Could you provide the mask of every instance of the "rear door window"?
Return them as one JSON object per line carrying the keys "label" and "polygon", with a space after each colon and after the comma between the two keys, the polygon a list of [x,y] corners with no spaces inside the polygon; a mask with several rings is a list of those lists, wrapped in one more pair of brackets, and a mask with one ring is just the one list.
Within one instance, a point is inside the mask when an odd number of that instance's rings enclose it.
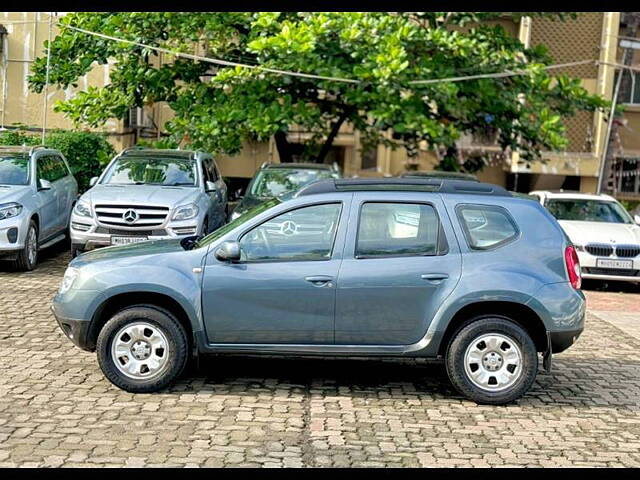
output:
{"label": "rear door window", "polygon": [[459,205],[457,208],[458,217],[462,226],[468,243],[471,248],[479,250],[484,250],[499,247],[517,238],[519,234],[518,228],[515,222],[506,209],[497,206],[481,205]]}
{"label": "rear door window", "polygon": [[364,258],[404,256],[438,255],[440,227],[438,218],[434,208],[430,205],[423,204],[371,202],[363,204],[360,214],[356,251],[356,258]]}

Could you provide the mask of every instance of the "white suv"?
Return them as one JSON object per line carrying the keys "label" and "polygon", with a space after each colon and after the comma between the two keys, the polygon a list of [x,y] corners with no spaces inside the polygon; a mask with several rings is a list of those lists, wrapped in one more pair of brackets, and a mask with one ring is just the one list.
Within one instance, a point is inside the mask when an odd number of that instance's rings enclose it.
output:
{"label": "white suv", "polygon": [[590,279],[627,281],[640,283],[640,215],[633,217],[612,196],[564,192],[534,191],[529,194],[536,196],[558,221],[577,249],[583,278]]}

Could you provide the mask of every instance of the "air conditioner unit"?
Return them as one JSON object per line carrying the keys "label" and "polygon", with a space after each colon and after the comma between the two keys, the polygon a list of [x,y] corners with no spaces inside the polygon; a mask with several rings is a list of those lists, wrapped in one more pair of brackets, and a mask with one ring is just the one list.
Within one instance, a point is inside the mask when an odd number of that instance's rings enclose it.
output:
{"label": "air conditioner unit", "polygon": [[130,109],[129,114],[129,126],[132,128],[153,128],[153,124],[151,116],[147,113],[143,107],[136,107]]}

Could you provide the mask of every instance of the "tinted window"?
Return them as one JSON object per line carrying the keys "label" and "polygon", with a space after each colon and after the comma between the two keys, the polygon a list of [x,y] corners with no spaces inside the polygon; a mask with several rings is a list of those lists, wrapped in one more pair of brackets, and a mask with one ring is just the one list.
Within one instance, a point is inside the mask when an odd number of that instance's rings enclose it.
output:
{"label": "tinted window", "polygon": [[29,160],[27,155],[14,154],[4,156],[0,156],[0,185],[27,185],[29,181]]}
{"label": "tinted window", "polygon": [[59,157],[50,155],[45,155],[47,156],[40,157],[37,164],[38,168],[38,178],[46,180],[50,182],[54,182],[68,175],[65,165]]}
{"label": "tinted window", "polygon": [[136,184],[145,184],[175,186],[195,186],[197,179],[197,163],[192,160],[173,158],[120,157],[108,170],[102,183],[127,185]]}
{"label": "tinted window", "polygon": [[259,171],[250,188],[249,195],[264,198],[275,197],[287,193],[294,192],[311,183],[320,180],[332,178],[336,178],[335,172],[328,170],[299,169],[279,168],[272,168]]}
{"label": "tinted window", "polygon": [[462,223],[470,246],[476,249],[485,249],[497,246],[510,240],[516,237],[518,233],[517,227],[506,210],[500,207],[490,206],[467,205],[459,207],[458,212],[459,217]]}
{"label": "tinted window", "polygon": [[245,234],[240,241],[242,260],[248,261],[265,260],[326,260],[330,258],[339,219],[341,208],[340,204],[327,204],[306,207],[287,212],[269,220]]}
{"label": "tinted window", "polygon": [[634,223],[631,217],[627,213],[621,205],[611,201],[572,199],[553,199],[548,201],[545,205],[555,218],[559,220],[587,221],[592,222],[621,223],[630,224]]}
{"label": "tinted window", "polygon": [[398,256],[411,255],[437,255],[438,245],[439,222],[434,208],[430,205],[402,203],[365,203],[361,209],[356,250],[356,257]]}

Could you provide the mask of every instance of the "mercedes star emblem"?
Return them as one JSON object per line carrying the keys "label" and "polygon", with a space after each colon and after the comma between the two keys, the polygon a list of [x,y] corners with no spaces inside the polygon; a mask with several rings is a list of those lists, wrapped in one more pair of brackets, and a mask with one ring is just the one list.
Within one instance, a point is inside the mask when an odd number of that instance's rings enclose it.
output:
{"label": "mercedes star emblem", "polygon": [[122,216],[123,220],[128,223],[131,224],[135,223],[138,219],[138,215],[136,211],[131,209],[126,211],[125,211]]}
{"label": "mercedes star emblem", "polygon": [[285,221],[281,226],[281,233],[288,236],[295,234],[297,231],[297,225],[292,221]]}

